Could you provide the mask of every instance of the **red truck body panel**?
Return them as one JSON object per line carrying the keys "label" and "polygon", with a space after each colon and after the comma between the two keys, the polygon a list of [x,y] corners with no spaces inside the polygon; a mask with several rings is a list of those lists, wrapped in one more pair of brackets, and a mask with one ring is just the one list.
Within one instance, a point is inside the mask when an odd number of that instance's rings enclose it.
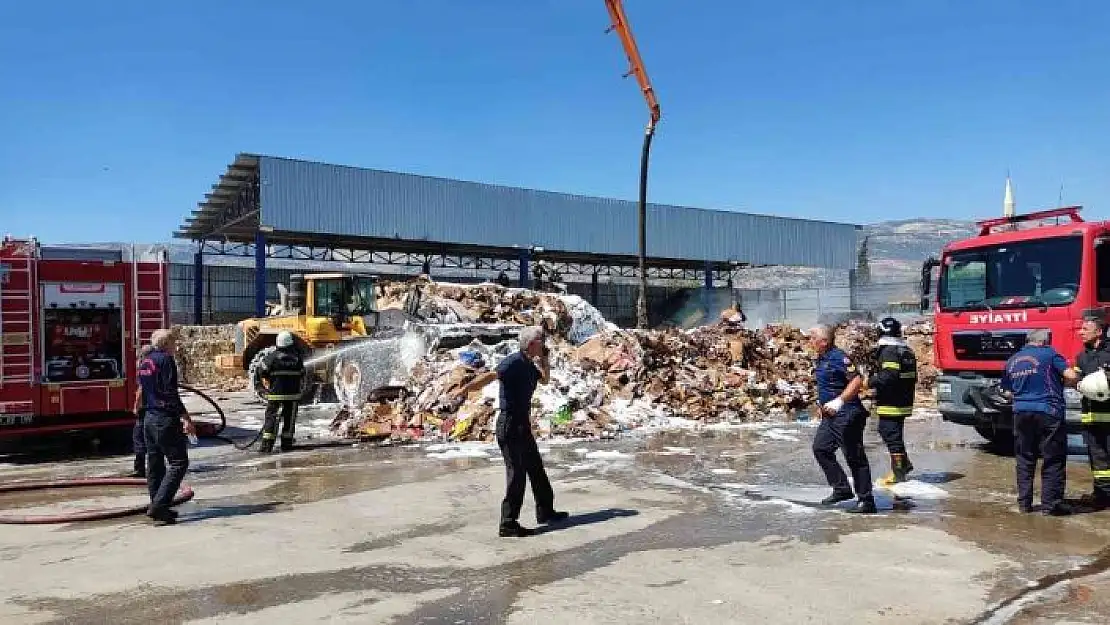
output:
{"label": "red truck body panel", "polygon": [[130,411],[136,387],[136,353],[142,343],[148,341],[153,331],[168,324],[166,251],[145,252],[68,248],[45,252],[36,240],[3,239],[0,245],[0,439],[67,431],[129,425],[135,420]]}

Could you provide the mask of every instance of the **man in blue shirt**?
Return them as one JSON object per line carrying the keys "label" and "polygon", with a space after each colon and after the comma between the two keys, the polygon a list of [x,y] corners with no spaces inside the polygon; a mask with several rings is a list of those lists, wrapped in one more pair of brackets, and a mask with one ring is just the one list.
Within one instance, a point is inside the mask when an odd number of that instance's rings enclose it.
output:
{"label": "man in blue shirt", "polygon": [[836,458],[836,450],[842,449],[852,475],[857,504],[848,511],[858,513],[876,513],[876,508],[872,490],[872,478],[863,443],[863,435],[868,414],[859,398],[862,380],[858,370],[846,353],[833,345],[833,329],[826,325],[818,325],[809,331],[810,344],[817,354],[815,365],[815,375],[818,394],[819,411],[822,418],[813,442],[813,453],[834,492],[823,500],[822,505],[833,505],[853,498],[853,491],[845,473]]}
{"label": "man in blue shirt", "polygon": [[1070,510],[1064,502],[1066,479],[1065,469],[1067,450],[1065,416],[1064,379],[1073,380],[1077,375],[1068,368],[1064,358],[1048,344],[1048,330],[1038,329],[1028,332],[1025,346],[1006,362],[1001,381],[1001,388],[1012,395],[1015,441],[1016,476],[1019,508],[1024,512],[1032,512],[1033,484],[1038,455],[1043,458],[1041,473],[1041,509],[1044,514],[1059,516],[1070,514]]}
{"label": "man in blue shirt", "polygon": [[145,410],[144,421],[145,444],[147,453],[147,479],[151,502],[148,514],[158,526],[174,524],[177,515],[170,507],[189,465],[186,434],[195,434],[195,427],[180,397],[178,390],[178,374],[174,356],[176,341],[171,331],[163,329],[154,332],[151,339],[152,349],[140,364],[138,375],[142,391],[142,404]]}
{"label": "man in blue shirt", "polygon": [[521,537],[533,535],[534,531],[519,524],[518,519],[525,492],[526,480],[530,481],[535,502],[537,523],[544,524],[567,519],[568,513],[554,510],[554,495],[535,440],[532,434],[530,414],[532,397],[538,383],[546,384],[549,380],[550,370],[547,349],[542,328],[529,326],[519,333],[520,349],[500,362],[495,371],[483,373],[451,394],[454,399],[458,400],[496,380],[500,381],[500,413],[496,429],[496,436],[506,467],[507,491],[501,507],[500,537]]}

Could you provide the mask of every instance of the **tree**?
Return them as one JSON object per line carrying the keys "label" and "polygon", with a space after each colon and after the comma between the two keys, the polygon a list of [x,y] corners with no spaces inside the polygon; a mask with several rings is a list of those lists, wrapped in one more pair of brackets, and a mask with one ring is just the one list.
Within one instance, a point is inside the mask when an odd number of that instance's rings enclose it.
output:
{"label": "tree", "polygon": [[860,244],[857,259],[856,275],[857,283],[861,285],[869,284],[871,278],[869,262],[869,236],[865,236]]}

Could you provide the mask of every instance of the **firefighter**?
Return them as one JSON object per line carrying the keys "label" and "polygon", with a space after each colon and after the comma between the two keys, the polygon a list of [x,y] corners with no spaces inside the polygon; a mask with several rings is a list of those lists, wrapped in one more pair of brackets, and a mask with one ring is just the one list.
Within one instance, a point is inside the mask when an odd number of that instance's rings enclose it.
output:
{"label": "firefighter", "polygon": [[912,414],[917,376],[917,364],[915,354],[903,338],[901,324],[891,316],[880,320],[880,335],[874,359],[880,368],[869,377],[868,386],[875,391],[875,413],[878,418],[878,431],[888,450],[890,457],[891,474],[882,479],[885,484],[904,482],[913,468],[907,454],[904,439],[904,419]]}
{"label": "firefighter", "polygon": [[172,525],[178,515],[170,507],[189,465],[186,435],[196,435],[195,426],[178,393],[178,374],[174,356],[176,341],[172,331],[160,328],[153,333],[151,340],[152,349],[142,361],[138,374],[143,393],[145,446],[147,457],[147,481],[151,502],[147,515],[152,518],[157,526]]}
{"label": "firefighter", "polygon": [[[133,412],[136,416],[136,421],[133,427],[132,438],[134,458],[132,477],[146,478],[146,450],[144,428],[144,419],[145,409],[143,403],[143,390],[141,385],[136,388],[133,406]],[[137,370],[142,367],[143,360],[150,354],[153,349],[152,345],[145,345],[140,350],[138,357]]]}
{"label": "firefighter", "polygon": [[[1100,511],[1110,507],[1110,402],[1093,399],[1083,395],[1081,402],[1081,420],[1083,425],[1085,442],[1088,451],[1093,483],[1092,493],[1084,497],[1084,501]],[[1078,376],[1083,378],[1100,371],[1105,367],[1110,366],[1110,348],[1104,336],[1106,322],[1100,318],[1088,318],[1077,332],[1085,347],[1076,357],[1074,371]]]}
{"label": "firefighter", "polygon": [[296,347],[293,334],[288,331],[281,331],[276,338],[276,349],[261,361],[260,372],[266,388],[267,406],[260,450],[263,454],[272,452],[276,435],[278,413],[281,412],[282,422],[280,450],[285,451],[292,449],[296,415],[305,371],[303,361]]}
{"label": "firefighter", "polygon": [[1038,456],[1043,459],[1041,470],[1041,511],[1046,515],[1063,516],[1071,512],[1064,500],[1066,481],[1065,471],[1067,448],[1063,386],[1065,380],[1074,380],[1077,376],[1073,369],[1068,368],[1063,357],[1048,344],[1048,330],[1036,329],[1028,333],[1025,346],[1006,362],[1001,381],[1001,388],[1012,395],[1015,438],[1016,478],[1019,508],[1023,512],[1033,512],[1033,484]]}
{"label": "firefighter", "polygon": [[810,344],[817,354],[815,373],[821,421],[813,442],[812,452],[834,491],[820,503],[826,506],[853,499],[853,490],[836,457],[836,451],[841,448],[852,473],[857,504],[849,512],[862,513],[876,513],[876,508],[872,490],[872,478],[863,443],[863,435],[868,415],[858,395],[863,383],[858,369],[846,353],[833,345],[833,329],[826,325],[818,325],[809,331]]}
{"label": "firefighter", "polygon": [[519,335],[520,350],[502,360],[495,371],[483,373],[451,393],[450,397],[456,402],[462,402],[468,394],[496,381],[500,381],[500,413],[496,426],[496,437],[506,468],[506,494],[501,505],[500,537],[524,537],[533,535],[535,530],[520,525],[518,519],[525,493],[526,484],[530,481],[536,509],[536,521],[541,525],[567,520],[569,513],[554,508],[554,494],[535,440],[532,433],[530,413],[533,394],[538,383],[547,384],[550,380],[549,352],[544,342],[543,328],[532,326],[523,329]]}

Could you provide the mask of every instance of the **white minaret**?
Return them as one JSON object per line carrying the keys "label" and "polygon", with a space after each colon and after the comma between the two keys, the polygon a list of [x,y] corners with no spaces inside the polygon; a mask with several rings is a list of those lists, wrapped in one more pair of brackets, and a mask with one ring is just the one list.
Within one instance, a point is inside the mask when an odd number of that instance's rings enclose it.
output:
{"label": "white minaret", "polygon": [[1004,201],[1004,210],[1003,215],[1006,217],[1014,217],[1015,213],[1015,203],[1010,176],[1007,175],[1005,188]]}

